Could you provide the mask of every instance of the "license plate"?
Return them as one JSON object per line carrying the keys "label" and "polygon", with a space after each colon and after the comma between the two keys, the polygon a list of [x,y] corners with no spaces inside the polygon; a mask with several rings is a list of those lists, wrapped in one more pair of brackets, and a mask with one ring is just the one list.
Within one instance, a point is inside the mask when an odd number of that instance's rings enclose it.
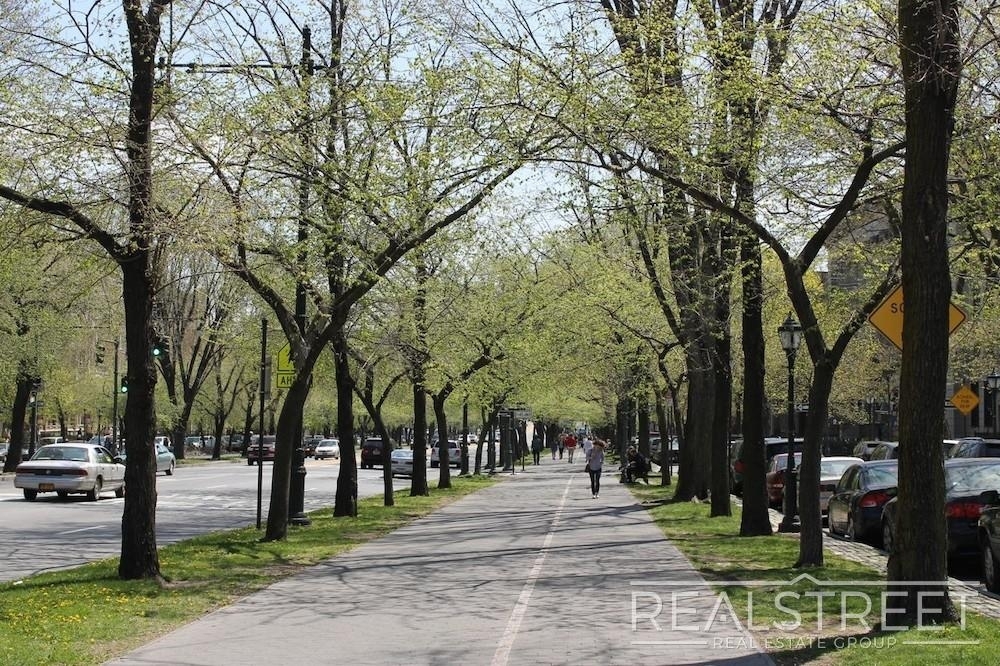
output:
{"label": "license plate", "polygon": [[54,484],[48,483],[40,483],[39,486],[39,491],[45,492],[48,491],[54,491]]}

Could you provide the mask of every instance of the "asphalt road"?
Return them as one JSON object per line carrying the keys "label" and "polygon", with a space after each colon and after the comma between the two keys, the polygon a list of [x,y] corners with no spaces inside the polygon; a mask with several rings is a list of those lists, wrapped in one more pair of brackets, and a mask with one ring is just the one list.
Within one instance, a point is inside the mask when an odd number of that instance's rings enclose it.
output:
{"label": "asphalt road", "polygon": [[[0,476],[0,560],[4,563],[0,573],[0,581],[11,581],[42,572],[76,566],[90,561],[120,555],[121,517],[124,501],[107,492],[99,502],[89,502],[81,495],[61,500],[54,494],[41,494],[36,502],[25,501],[21,490],[14,488],[12,474]],[[157,475],[157,543],[163,545],[206,533],[256,524],[258,468],[240,460],[180,466],[173,476]],[[339,462],[308,460],[305,497],[306,511],[333,507]],[[359,470],[359,497],[383,493],[383,477],[381,469]],[[265,463],[263,478],[262,520],[266,520],[270,489],[271,464]],[[398,489],[409,487],[409,479],[395,478],[393,486]]]}

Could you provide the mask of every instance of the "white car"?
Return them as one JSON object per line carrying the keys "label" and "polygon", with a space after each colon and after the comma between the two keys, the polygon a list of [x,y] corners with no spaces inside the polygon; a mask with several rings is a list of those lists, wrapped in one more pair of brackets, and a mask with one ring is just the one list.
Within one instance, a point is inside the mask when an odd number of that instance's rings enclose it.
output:
{"label": "white car", "polygon": [[406,448],[400,448],[392,451],[390,457],[391,477],[399,476],[412,477],[414,468],[414,453],[412,449]]}
{"label": "white car", "polygon": [[[461,467],[461,444],[456,440],[448,440],[448,461],[450,466]],[[438,468],[440,465],[440,457],[438,445],[436,441],[431,449],[430,464],[431,468]]]}
{"label": "white car", "polygon": [[340,459],[340,448],[338,439],[323,439],[317,444],[313,455],[315,459],[320,460],[328,458]]}
{"label": "white car", "polygon": [[19,464],[15,471],[14,486],[23,489],[24,498],[28,501],[34,501],[39,493],[54,492],[62,499],[72,493],[86,494],[89,500],[98,501],[105,490],[113,490],[118,498],[125,496],[125,466],[114,461],[111,455],[104,447],[82,442],[70,442],[41,446],[30,460]]}

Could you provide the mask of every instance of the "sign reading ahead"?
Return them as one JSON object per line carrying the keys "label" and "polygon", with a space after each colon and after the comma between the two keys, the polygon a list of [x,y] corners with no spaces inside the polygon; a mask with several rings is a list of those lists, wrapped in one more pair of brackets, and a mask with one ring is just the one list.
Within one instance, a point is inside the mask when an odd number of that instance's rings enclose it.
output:
{"label": "sign reading ahead", "polygon": [[294,364],[291,357],[290,343],[286,343],[278,352],[276,366],[276,388],[287,388],[291,387],[296,373]]}
{"label": "sign reading ahead", "polygon": [[962,386],[952,397],[950,401],[963,415],[968,416],[979,403],[979,397],[967,386]]}
{"label": "sign reading ahead", "polygon": [[[869,322],[881,333],[900,350],[902,350],[902,334],[904,310],[904,302],[901,284],[895,288],[869,316]],[[949,309],[949,334],[953,333],[967,318],[963,310],[951,302]]]}

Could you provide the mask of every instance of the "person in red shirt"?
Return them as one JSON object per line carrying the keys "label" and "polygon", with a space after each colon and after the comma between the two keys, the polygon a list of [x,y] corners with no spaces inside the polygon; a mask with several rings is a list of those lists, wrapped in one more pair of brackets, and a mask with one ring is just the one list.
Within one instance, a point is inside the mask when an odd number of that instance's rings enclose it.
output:
{"label": "person in red shirt", "polygon": [[574,457],[574,453],[577,446],[577,440],[575,435],[572,432],[567,434],[564,443],[568,456],[568,462],[573,464]]}

